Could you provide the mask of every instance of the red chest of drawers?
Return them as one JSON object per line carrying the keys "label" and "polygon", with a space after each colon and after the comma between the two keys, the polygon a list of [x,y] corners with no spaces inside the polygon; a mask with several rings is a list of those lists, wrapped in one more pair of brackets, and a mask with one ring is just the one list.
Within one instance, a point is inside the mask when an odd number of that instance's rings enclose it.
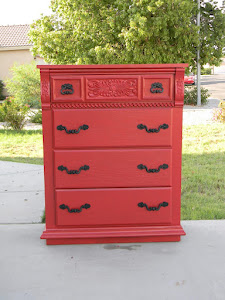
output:
{"label": "red chest of drawers", "polygon": [[41,237],[49,244],[109,243],[179,241],[181,235],[185,234],[180,224],[181,172],[182,116],[184,89],[184,71],[186,64],[162,65],[93,65],[77,66],[65,65],[55,66],[47,65],[39,66],[41,75],[41,91],[43,122],[46,225],[46,227]]}

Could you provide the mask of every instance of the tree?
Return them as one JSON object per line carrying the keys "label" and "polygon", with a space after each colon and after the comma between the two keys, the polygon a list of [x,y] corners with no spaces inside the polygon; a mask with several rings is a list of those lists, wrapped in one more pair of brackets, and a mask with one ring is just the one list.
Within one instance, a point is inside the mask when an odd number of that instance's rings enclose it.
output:
{"label": "tree", "polygon": [[[192,0],[114,0],[52,0],[51,7],[53,12],[51,16],[43,16],[32,25],[29,36],[33,44],[33,54],[42,56],[47,62],[55,64],[89,64],[164,63],[180,63],[185,62],[194,67],[196,63],[196,50],[200,45],[196,24],[197,2]],[[217,9],[213,2],[208,3],[202,2],[201,7],[202,17],[201,36],[201,49],[202,53],[201,64],[211,62],[219,64],[224,44],[224,29],[225,25],[224,16],[221,10]]]}

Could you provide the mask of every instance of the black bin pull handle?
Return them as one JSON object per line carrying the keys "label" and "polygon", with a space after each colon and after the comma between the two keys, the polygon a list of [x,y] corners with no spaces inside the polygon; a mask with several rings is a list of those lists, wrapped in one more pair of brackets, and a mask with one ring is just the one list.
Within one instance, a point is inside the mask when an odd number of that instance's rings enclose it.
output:
{"label": "black bin pull handle", "polygon": [[168,164],[164,164],[159,166],[158,169],[148,169],[145,165],[141,164],[140,163],[137,167],[138,169],[143,170],[145,169],[147,173],[158,173],[161,169],[166,170],[164,169],[168,169],[169,165],[168,167]]}
{"label": "black bin pull handle", "polygon": [[165,124],[160,125],[157,130],[157,128],[150,128],[148,129],[146,125],[142,124],[138,124],[137,127],[137,128],[141,130],[145,129],[147,133],[157,133],[162,129],[164,130],[169,128],[169,125],[164,123]]}
{"label": "black bin pull handle", "polygon": [[157,211],[162,207],[167,207],[169,205],[168,202],[163,202],[158,205],[159,206],[153,207],[149,206],[148,208],[148,205],[145,203],[141,202],[139,204],[138,202],[138,207],[142,208],[144,207],[149,211]]}
{"label": "black bin pull handle", "polygon": [[69,213],[79,213],[83,210],[82,209],[87,209],[91,207],[91,205],[87,203],[83,205],[79,208],[81,209],[71,209],[67,206],[68,205],[62,204],[58,207],[63,210],[67,209]]}
{"label": "black bin pull handle", "polygon": [[68,168],[62,165],[60,165],[59,167],[58,165],[58,170],[61,171],[66,171],[68,175],[69,174],[80,174],[80,173],[82,170],[85,171],[89,170],[91,168],[87,165],[82,166],[78,169],[80,170],[68,170]]}
{"label": "black bin pull handle", "polygon": [[76,130],[77,129],[69,130],[65,127],[66,126],[60,125],[57,126],[57,130],[61,131],[66,130],[64,131],[68,134],[78,134],[81,130],[85,130],[84,131],[89,129],[89,126],[85,124],[82,125]]}

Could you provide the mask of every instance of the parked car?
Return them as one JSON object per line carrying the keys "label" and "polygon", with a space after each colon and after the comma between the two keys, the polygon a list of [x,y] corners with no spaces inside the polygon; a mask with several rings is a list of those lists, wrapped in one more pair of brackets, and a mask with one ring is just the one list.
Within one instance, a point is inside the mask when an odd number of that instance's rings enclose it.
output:
{"label": "parked car", "polygon": [[184,84],[187,85],[195,85],[195,76],[192,74],[188,74],[190,75],[185,75],[184,78]]}

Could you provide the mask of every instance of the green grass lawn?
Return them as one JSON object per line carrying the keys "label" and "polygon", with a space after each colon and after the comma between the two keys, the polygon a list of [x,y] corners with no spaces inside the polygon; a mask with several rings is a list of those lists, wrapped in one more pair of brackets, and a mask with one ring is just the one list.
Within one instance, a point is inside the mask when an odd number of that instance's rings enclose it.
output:
{"label": "green grass lawn", "polygon": [[182,183],[182,202],[181,215],[182,219],[192,220],[203,219],[225,219],[225,124],[211,124],[209,125],[203,125],[184,127],[183,132],[183,144]]}
{"label": "green grass lawn", "polygon": [[[182,200],[181,217],[183,220],[212,219],[225,219],[225,124],[215,123],[216,124],[188,126],[183,127],[183,149],[182,178]],[[27,163],[39,164],[43,164],[42,134],[41,130],[25,130],[18,132],[11,130],[0,130],[0,160],[4,160]]]}
{"label": "green grass lawn", "polygon": [[42,130],[24,130],[20,131],[10,130],[0,130],[0,160],[10,161],[17,162],[35,164],[43,164],[43,151]]}

